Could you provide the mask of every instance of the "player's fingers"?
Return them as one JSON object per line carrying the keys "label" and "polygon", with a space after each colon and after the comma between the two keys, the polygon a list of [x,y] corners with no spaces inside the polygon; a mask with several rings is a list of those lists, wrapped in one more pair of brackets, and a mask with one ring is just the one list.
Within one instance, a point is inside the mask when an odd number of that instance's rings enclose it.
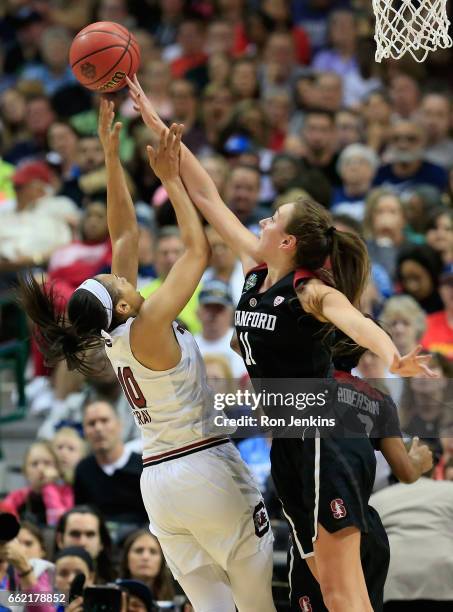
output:
{"label": "player's fingers", "polygon": [[175,129],[174,135],[174,139],[172,145],[172,152],[176,154],[179,150],[181,141],[182,131],[182,127],[181,125],[177,125]]}
{"label": "player's fingers", "polygon": [[166,148],[167,136],[166,130],[163,130],[160,135],[159,144],[159,150],[163,151]]}
{"label": "player's fingers", "polygon": [[417,436],[413,438],[412,443],[412,448],[416,448],[420,445],[419,437]]}
{"label": "player's fingers", "polygon": [[113,129],[114,135],[117,136],[119,135],[120,131],[122,128],[122,123],[120,122],[116,122]]}
{"label": "player's fingers", "polygon": [[149,161],[150,164],[153,169],[154,167],[154,163],[156,155],[154,148],[150,145],[149,144],[146,148],[147,153]]}

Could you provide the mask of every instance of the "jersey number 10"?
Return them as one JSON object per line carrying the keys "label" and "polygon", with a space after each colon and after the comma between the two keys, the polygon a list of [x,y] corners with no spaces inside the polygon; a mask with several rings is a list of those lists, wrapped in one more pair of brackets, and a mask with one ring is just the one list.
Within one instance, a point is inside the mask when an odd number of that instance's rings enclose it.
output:
{"label": "jersey number 10", "polygon": [[132,409],[141,408],[146,408],[146,400],[136,380],[130,367],[125,367],[123,368],[118,368],[117,373],[117,377],[120,383],[124,393]]}

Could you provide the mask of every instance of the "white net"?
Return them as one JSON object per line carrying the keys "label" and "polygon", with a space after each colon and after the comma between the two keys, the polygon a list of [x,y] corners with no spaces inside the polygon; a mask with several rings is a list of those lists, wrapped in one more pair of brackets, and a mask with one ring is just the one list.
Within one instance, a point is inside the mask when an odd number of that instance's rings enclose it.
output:
{"label": "white net", "polygon": [[373,0],[373,8],[376,19],[375,39],[377,46],[375,58],[378,63],[387,58],[399,59],[408,51],[417,62],[424,62],[429,51],[450,47],[453,43],[448,31],[450,23],[447,17],[446,0]]}

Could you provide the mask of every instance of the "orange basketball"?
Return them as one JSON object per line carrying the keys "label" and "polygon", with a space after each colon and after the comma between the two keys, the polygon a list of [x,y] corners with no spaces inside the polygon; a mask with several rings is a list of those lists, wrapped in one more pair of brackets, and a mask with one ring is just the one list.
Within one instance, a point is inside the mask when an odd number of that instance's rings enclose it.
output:
{"label": "orange basketball", "polygon": [[132,77],[137,71],[140,63],[140,52],[138,44],[134,36],[124,26],[111,22],[98,22],[89,25],[79,32],[73,41],[70,49],[69,58],[71,68],[78,81],[88,89],[104,93],[116,91],[126,86],[126,76]]}

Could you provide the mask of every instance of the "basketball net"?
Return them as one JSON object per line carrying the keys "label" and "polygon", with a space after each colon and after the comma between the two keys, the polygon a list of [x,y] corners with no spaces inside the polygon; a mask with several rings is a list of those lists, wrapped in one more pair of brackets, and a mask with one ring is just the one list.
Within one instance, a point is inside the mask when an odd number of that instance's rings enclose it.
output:
{"label": "basketball net", "polygon": [[453,42],[448,32],[450,22],[447,17],[446,4],[447,0],[372,0],[376,20],[375,39],[377,46],[375,57],[376,63],[388,58],[399,59],[408,51],[417,62],[424,62],[429,51],[434,51],[439,48],[444,49],[452,46]]}

